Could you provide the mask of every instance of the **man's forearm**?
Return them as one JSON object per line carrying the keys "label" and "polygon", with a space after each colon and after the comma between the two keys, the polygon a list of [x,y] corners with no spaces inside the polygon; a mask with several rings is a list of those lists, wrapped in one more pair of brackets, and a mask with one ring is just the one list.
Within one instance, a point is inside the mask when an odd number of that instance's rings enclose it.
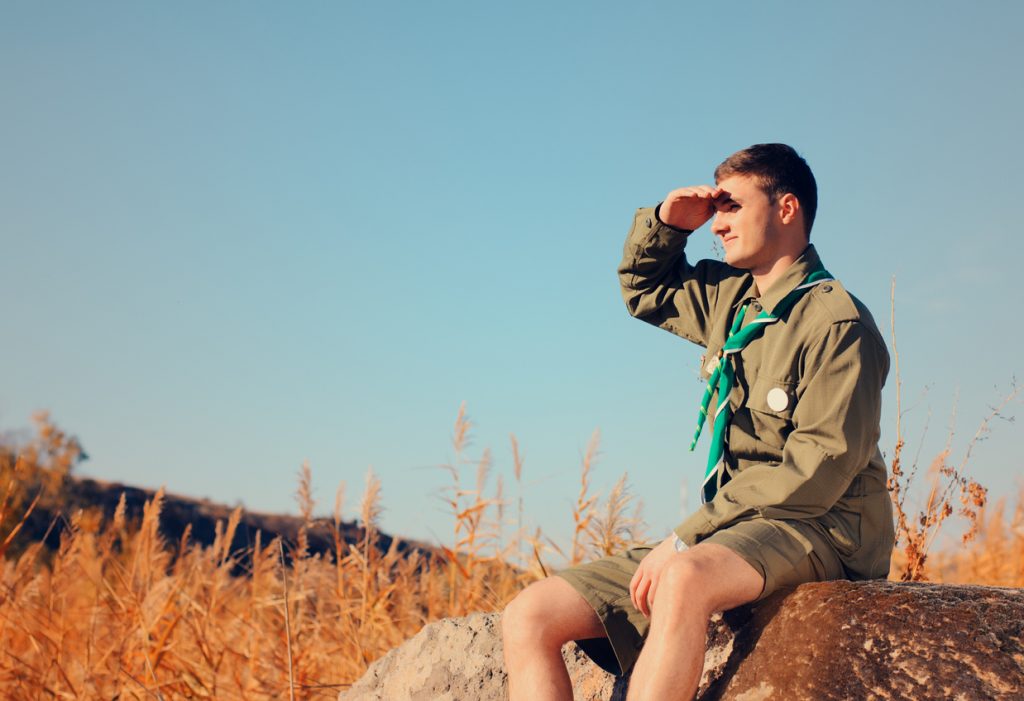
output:
{"label": "man's forearm", "polygon": [[701,345],[706,345],[714,299],[722,265],[716,261],[700,261],[696,267],[686,261],[685,248],[690,232],[669,226],[659,221],[652,207],[637,209],[632,227],[625,241],[622,259],[617,271],[624,302],[631,315]]}

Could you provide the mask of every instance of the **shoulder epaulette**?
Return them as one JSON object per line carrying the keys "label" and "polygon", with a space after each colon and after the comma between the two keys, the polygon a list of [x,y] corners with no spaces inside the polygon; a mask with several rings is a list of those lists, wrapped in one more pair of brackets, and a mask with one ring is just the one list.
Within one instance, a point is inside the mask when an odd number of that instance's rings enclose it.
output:
{"label": "shoulder epaulette", "polygon": [[816,306],[823,310],[831,322],[850,321],[858,321],[862,318],[860,311],[852,296],[845,288],[839,280],[833,280],[818,285],[812,290],[810,296]]}

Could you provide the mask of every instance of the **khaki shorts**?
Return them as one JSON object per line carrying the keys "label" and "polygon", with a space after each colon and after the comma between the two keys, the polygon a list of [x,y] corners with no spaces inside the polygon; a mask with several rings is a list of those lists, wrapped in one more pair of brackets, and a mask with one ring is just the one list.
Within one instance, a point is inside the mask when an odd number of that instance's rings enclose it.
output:
{"label": "khaki shorts", "polygon": [[[575,641],[597,665],[612,674],[619,675],[631,672],[648,633],[649,619],[633,606],[629,593],[629,584],[640,562],[658,543],[634,547],[618,554],[556,572],[558,576],[568,581],[594,609],[601,621],[608,637]],[[702,541],[722,545],[735,552],[762,574],[765,584],[758,601],[783,588],[789,588],[805,582],[846,578],[845,571],[837,555],[824,539],[809,526],[796,522],[753,519],[716,532]]]}

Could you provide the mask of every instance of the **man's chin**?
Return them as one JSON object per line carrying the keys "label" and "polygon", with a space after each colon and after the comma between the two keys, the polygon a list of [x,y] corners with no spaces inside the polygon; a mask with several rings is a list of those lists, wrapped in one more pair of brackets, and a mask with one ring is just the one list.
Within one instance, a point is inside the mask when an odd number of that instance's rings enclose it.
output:
{"label": "man's chin", "polygon": [[750,266],[742,259],[735,256],[729,256],[728,251],[724,257],[724,262],[729,266],[743,270],[749,270]]}

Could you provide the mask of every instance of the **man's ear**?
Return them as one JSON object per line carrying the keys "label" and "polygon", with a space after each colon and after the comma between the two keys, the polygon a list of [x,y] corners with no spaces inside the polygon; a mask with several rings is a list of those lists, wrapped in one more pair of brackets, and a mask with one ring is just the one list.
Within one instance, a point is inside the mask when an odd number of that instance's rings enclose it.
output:
{"label": "man's ear", "polygon": [[777,204],[777,209],[780,219],[783,224],[790,224],[794,222],[800,210],[800,204],[796,196],[791,193],[786,193],[779,198]]}

